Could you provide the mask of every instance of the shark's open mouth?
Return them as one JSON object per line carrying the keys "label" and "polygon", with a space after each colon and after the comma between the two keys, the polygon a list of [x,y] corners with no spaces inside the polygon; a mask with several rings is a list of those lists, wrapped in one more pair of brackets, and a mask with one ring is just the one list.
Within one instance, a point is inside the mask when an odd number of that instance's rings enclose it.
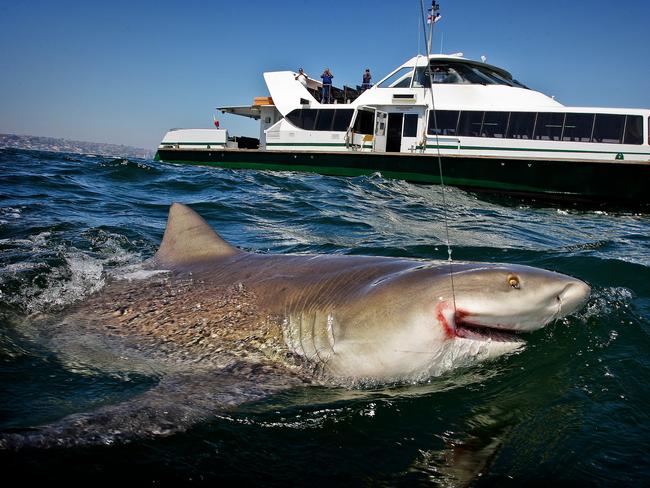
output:
{"label": "shark's open mouth", "polygon": [[456,313],[454,320],[454,332],[456,337],[480,341],[509,342],[523,342],[516,333],[506,331],[502,329],[496,329],[473,323],[464,318],[468,315],[460,311]]}
{"label": "shark's open mouth", "polygon": [[524,342],[514,333],[505,332],[503,331],[484,327],[465,325],[457,325],[455,331],[455,336],[461,338],[482,341],[507,342]]}

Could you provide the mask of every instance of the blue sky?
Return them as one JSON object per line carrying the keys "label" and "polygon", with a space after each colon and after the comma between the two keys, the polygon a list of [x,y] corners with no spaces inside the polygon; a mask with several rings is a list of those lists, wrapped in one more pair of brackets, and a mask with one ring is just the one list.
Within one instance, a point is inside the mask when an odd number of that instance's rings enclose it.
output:
{"label": "blue sky", "polygon": [[[251,104],[253,97],[267,94],[261,73],[265,71],[303,68],[317,78],[326,66],[333,70],[335,84],[359,84],[363,68],[371,68],[375,81],[416,53],[423,44],[418,35],[420,0],[358,2],[342,1],[183,1],[17,1],[0,0],[0,133],[30,134],[155,148],[169,127],[210,127],[216,105]],[[443,18],[434,33],[433,51],[446,53],[461,52],[474,60],[487,55],[487,62],[508,69],[519,80],[570,105],[650,108],[650,2],[638,0],[615,2],[595,0],[551,1],[517,1],[441,0]],[[220,122],[234,134],[256,135],[257,124],[236,116],[219,116]]]}

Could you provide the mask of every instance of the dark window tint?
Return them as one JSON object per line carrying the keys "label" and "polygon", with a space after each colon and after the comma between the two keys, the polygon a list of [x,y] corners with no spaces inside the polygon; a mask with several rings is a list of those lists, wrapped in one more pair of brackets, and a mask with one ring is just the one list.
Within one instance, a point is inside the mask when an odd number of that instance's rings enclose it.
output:
{"label": "dark window tint", "polygon": [[404,114],[403,131],[403,137],[416,137],[417,133],[418,115],[416,114]]}
{"label": "dark window tint", "polygon": [[331,130],[332,122],[334,118],[334,114],[335,110],[333,109],[322,109],[318,111],[318,116],[316,120],[316,124],[315,129],[319,131],[327,131]]}
{"label": "dark window tint", "polygon": [[624,136],[624,144],[643,144],[643,120],[641,116],[637,116],[627,115]]}
{"label": "dark window tint", "polygon": [[353,109],[336,109],[335,112],[332,128],[333,131],[345,131],[348,129],[353,113]]}
{"label": "dark window tint", "polygon": [[457,135],[457,127],[459,115],[459,111],[437,110],[434,117],[434,113],[432,110],[429,114],[428,127],[428,134],[453,136]]}
{"label": "dark window tint", "polygon": [[286,117],[293,125],[300,129],[309,130],[328,131],[332,130],[339,131],[345,131],[349,126],[353,113],[353,109],[296,109],[289,113]]}
{"label": "dark window tint", "polygon": [[301,128],[305,130],[313,130],[315,125],[318,110],[314,109],[302,109],[302,123]]}
{"label": "dark window tint", "polygon": [[536,113],[530,112],[515,112],[511,113],[507,137],[517,139],[531,139],[532,137],[535,124]]}
{"label": "dark window tint", "polygon": [[625,115],[601,114],[597,114],[596,116],[593,134],[593,142],[608,143],[621,143],[625,119]]}
{"label": "dark window tint", "polygon": [[479,68],[480,71],[496,81],[497,83],[506,85],[511,86],[516,86],[515,83],[496,72],[489,70],[485,68]]}
{"label": "dark window tint", "polygon": [[300,109],[296,109],[289,113],[286,117],[289,122],[295,126],[299,128],[301,127],[302,119],[302,110]]}
{"label": "dark window tint", "polygon": [[566,115],[562,139],[563,141],[580,142],[590,142],[591,138],[595,114],[577,113],[567,113]]}
{"label": "dark window tint", "polygon": [[535,128],[534,139],[541,140],[559,141],[561,139],[565,113],[538,113],[537,120]]}
{"label": "dark window tint", "polygon": [[479,137],[481,133],[481,128],[484,112],[480,111],[462,111],[459,120],[458,135],[462,136]]}
{"label": "dark window tint", "polygon": [[469,66],[461,64],[453,64],[454,68],[458,74],[464,81],[465,83],[480,84],[492,84],[496,82],[487,77],[479,73],[479,71],[475,70]]}
{"label": "dark window tint", "polygon": [[363,110],[359,110],[356,119],[355,118],[354,131],[355,133],[364,134],[374,134],[374,112]]}
{"label": "dark window tint", "polygon": [[504,138],[508,124],[509,114],[508,112],[486,112],[484,118],[481,133],[482,137],[487,137]]}
{"label": "dark window tint", "polygon": [[413,81],[412,87],[423,87],[427,88],[431,86],[430,79],[431,73],[427,68],[423,67],[417,67]]}
{"label": "dark window tint", "polygon": [[295,126],[298,128],[308,130],[313,130],[316,118],[318,111],[317,109],[296,109],[287,115],[287,119]]}

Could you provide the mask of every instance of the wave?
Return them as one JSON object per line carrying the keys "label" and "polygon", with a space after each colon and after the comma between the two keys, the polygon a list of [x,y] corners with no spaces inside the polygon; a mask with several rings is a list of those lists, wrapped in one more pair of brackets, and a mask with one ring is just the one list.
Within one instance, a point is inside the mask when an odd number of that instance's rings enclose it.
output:
{"label": "wave", "polygon": [[[126,276],[129,280],[147,276],[141,271],[142,255],[134,250],[131,242],[123,235],[111,233],[101,229],[85,233],[93,250],[83,250],[61,241],[62,236],[56,232],[43,232],[30,236],[26,239],[21,238],[0,240],[0,244],[7,254],[12,254],[15,259],[8,262],[0,263],[0,304],[14,308],[26,314],[55,311],[72,304],[100,290],[105,284],[107,279],[120,279]],[[24,256],[32,256],[27,262],[19,260]]]}

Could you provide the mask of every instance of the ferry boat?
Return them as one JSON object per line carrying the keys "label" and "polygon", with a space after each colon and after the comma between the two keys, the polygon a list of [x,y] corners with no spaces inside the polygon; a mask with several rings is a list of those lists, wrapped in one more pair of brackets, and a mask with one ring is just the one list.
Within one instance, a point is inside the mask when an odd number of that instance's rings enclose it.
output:
{"label": "ferry boat", "polygon": [[331,103],[323,103],[323,83],[291,71],[267,72],[263,74],[270,96],[255,97],[251,105],[218,107],[221,112],[260,120],[259,138],[231,136],[226,129],[174,129],[166,133],[157,150],[156,159],[169,162],[235,168],[314,172],[327,175],[354,176],[379,172],[384,177],[424,183],[453,185],[470,190],[496,192],[555,200],[581,201],[646,206],[650,203],[650,110],[568,106],[519,82],[505,69],[457,55],[418,55],[406,61],[368,89],[357,87],[330,88]]}

